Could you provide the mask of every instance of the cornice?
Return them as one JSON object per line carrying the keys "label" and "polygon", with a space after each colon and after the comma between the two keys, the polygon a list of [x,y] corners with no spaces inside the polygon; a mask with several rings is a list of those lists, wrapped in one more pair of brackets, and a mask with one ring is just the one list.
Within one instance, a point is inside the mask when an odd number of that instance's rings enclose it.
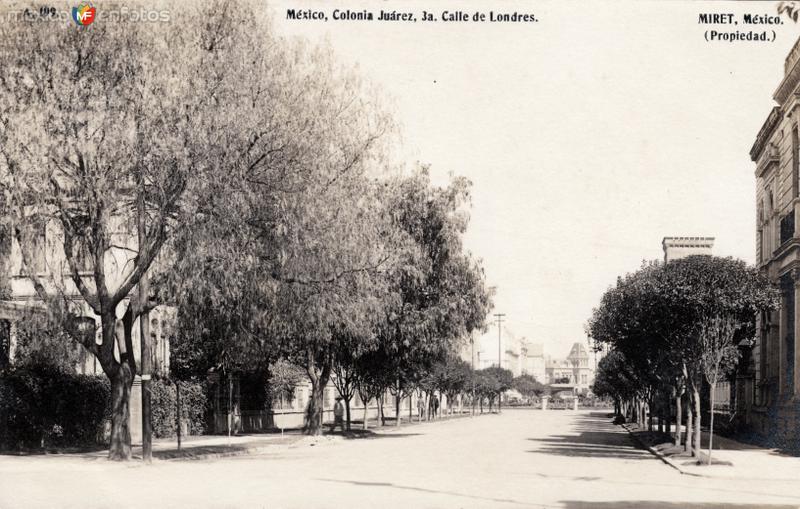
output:
{"label": "cornice", "polygon": [[756,178],[761,178],[766,176],[772,168],[776,167],[781,161],[780,153],[775,145],[770,142],[767,146],[767,153],[756,166]]}
{"label": "cornice", "polygon": [[[800,251],[800,239],[796,238],[791,238],[782,244],[773,252],[772,261],[774,262],[786,257],[790,252],[795,251]],[[781,275],[787,272],[783,269],[779,271]]]}
{"label": "cornice", "polygon": [[775,106],[770,112],[767,118],[758,133],[756,139],[749,153],[752,161],[757,162],[762,152],[777,126],[783,117],[783,116],[780,106]]}
{"label": "cornice", "polygon": [[773,95],[773,97],[778,104],[783,104],[789,96],[795,89],[800,79],[800,58],[792,64],[790,69],[787,69],[786,74]]}

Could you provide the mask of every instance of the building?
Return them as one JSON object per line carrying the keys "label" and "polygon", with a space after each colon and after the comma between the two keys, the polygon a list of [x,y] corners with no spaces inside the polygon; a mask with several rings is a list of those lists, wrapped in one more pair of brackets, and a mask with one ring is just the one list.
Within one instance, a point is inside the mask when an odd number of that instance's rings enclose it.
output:
{"label": "building", "polygon": [[780,310],[763,314],[757,318],[757,338],[738,372],[736,393],[738,412],[755,431],[777,437],[789,431],[797,439],[800,372],[796,367],[800,359],[796,338],[800,332],[798,321],[798,286],[800,282],[800,236],[798,216],[800,208],[800,138],[798,134],[800,116],[800,38],[784,61],[784,76],[772,96],[776,104],[768,114],[750,150],[750,156],[755,165],[756,189],[756,263],[758,268],[780,287],[782,298]]}
{"label": "building", "polygon": [[576,342],[572,346],[566,358],[556,359],[548,358],[546,364],[545,382],[553,387],[554,393],[558,391],[585,394],[589,393],[594,380],[594,370],[587,348],[581,343]]}
{"label": "building", "polygon": [[715,238],[713,237],[664,237],[662,241],[662,245],[664,253],[664,262],[667,263],[673,260],[682,258],[693,255],[711,255]]}
{"label": "building", "polygon": [[533,376],[539,383],[544,383],[546,379],[546,368],[545,370],[546,361],[543,350],[543,345],[529,342],[523,338],[521,345],[521,374]]}
{"label": "building", "polygon": [[[7,231],[0,232],[0,278],[4,283],[0,291],[5,293],[0,301],[0,369],[14,364],[17,347],[18,323],[44,311],[44,307],[33,284],[33,278],[47,288],[49,293],[62,295],[79,317],[81,330],[95,337],[97,342],[101,342],[100,319],[83,299],[69,274],[70,269],[63,248],[64,237],[56,220],[50,220],[38,229],[25,256],[28,267],[23,262],[22,249],[15,237]],[[114,227],[111,236],[113,247],[106,253],[104,266],[108,288],[116,288],[132,269],[132,261],[137,252],[137,237],[135,227],[121,217],[110,221]],[[174,309],[161,306],[150,312],[151,364],[155,374],[169,374],[169,348],[170,324],[174,318]],[[133,384],[130,403],[131,429],[133,441],[141,440],[141,380],[137,374]],[[74,348],[79,359],[74,370],[80,374],[102,374],[102,370],[94,355],[75,342]],[[140,369],[140,328],[137,320],[132,329],[133,354]],[[86,256],[79,256],[76,263],[82,265],[78,270],[81,276],[92,277],[92,269]],[[121,318],[127,306],[127,300],[122,300],[116,315]],[[119,360],[119,345],[115,345],[115,354]]]}

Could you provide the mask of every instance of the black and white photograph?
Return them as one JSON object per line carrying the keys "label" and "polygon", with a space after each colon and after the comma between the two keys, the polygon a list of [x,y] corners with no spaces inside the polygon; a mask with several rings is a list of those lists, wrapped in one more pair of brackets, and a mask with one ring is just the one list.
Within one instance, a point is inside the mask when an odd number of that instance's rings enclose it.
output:
{"label": "black and white photograph", "polygon": [[0,508],[342,508],[785,509],[800,507],[800,1],[690,0],[0,0]]}

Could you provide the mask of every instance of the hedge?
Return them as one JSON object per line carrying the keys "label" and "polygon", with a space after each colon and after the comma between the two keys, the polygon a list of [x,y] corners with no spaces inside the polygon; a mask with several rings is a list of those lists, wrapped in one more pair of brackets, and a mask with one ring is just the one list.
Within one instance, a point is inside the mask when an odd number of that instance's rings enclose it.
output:
{"label": "hedge", "polygon": [[[53,447],[77,447],[101,444],[107,441],[105,432],[106,422],[110,420],[110,383],[105,376],[81,375],[64,372],[52,367],[36,366],[0,371],[0,450],[7,451],[32,450]],[[170,437],[176,434],[176,395],[174,382],[156,379],[151,383],[153,428],[155,437]],[[192,382],[181,382],[181,402],[184,431],[193,434],[203,434],[207,400],[203,384]]]}
{"label": "hedge", "polygon": [[104,422],[109,416],[110,385],[106,377],[64,373],[51,367],[30,367],[0,372],[0,450],[35,449],[45,447],[59,447],[95,444],[102,441]]}
{"label": "hedge", "polygon": [[[176,436],[177,431],[177,424],[176,420],[177,408],[176,382],[156,379],[151,384],[152,422],[154,436],[159,438]],[[183,425],[182,432],[197,435],[202,434],[205,430],[205,417],[207,400],[205,387],[202,383],[180,381],[180,387],[181,419]]]}

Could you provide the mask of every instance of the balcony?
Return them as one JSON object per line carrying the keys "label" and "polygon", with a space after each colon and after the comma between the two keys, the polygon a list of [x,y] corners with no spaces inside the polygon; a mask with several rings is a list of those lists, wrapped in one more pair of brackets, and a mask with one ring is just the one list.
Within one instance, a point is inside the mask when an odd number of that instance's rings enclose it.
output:
{"label": "balcony", "polygon": [[781,218],[780,223],[780,245],[782,245],[786,242],[794,237],[795,225],[794,211],[792,211],[785,216]]}

